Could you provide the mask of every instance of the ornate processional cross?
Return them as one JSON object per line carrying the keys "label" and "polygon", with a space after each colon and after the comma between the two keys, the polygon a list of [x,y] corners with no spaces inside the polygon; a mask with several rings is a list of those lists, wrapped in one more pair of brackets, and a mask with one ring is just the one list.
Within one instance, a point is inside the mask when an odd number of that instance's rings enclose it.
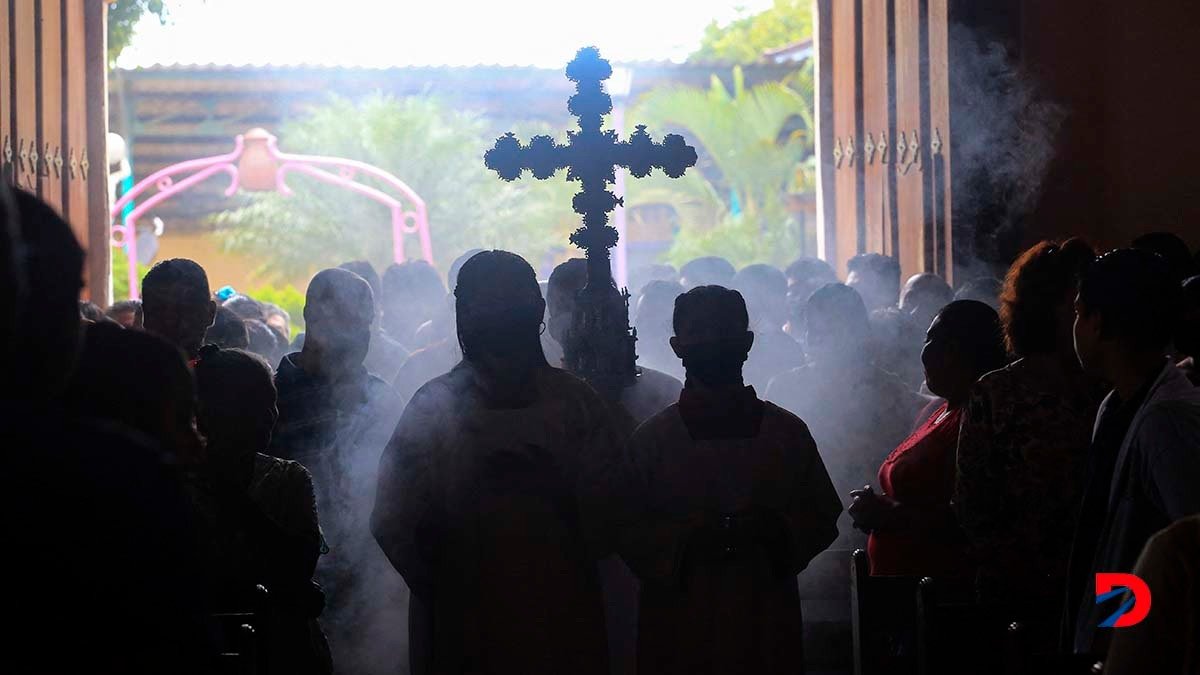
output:
{"label": "ornate processional cross", "polygon": [[559,144],[551,136],[535,136],[525,146],[510,132],[496,141],[495,146],[484,154],[485,165],[510,182],[529,169],[536,179],[548,179],[561,169],[568,169],[567,180],[580,182],[582,188],[573,199],[573,210],[582,215],[583,225],[570,236],[570,241],[586,251],[588,282],[579,295],[564,351],[567,368],[590,382],[595,388],[613,398],[636,380],[635,351],[636,331],[630,331],[628,316],[628,291],[617,292],[609,264],[609,249],[617,244],[618,231],[608,224],[609,214],[623,201],[607,188],[615,181],[615,167],[626,167],[634,177],[646,177],[653,168],[660,168],[670,178],[678,178],[698,161],[696,152],[680,135],[668,134],[660,145],[652,141],[644,126],[639,125],[628,141],[619,141],[615,130],[601,130],[603,117],[612,111],[612,100],[603,87],[603,81],[612,75],[612,67],[593,46],[581,49],[566,68],[566,76],[576,84],[576,93],[568,99],[568,111],[578,118],[579,131],[569,131],[567,144]]}

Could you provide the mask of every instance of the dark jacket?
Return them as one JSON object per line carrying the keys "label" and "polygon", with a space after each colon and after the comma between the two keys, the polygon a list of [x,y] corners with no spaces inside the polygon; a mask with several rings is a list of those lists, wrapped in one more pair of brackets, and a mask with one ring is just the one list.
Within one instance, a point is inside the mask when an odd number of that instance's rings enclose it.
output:
{"label": "dark jacket", "polygon": [[[1200,512],[1200,410],[1200,392],[1177,367],[1168,362],[1152,385],[1142,405],[1135,415],[1117,456],[1109,497],[1107,512],[1090,572],[1131,572],[1142,549],[1153,534],[1183,517]],[[1095,604],[1094,585],[1089,578],[1088,589],[1080,600],[1074,628],[1074,649],[1078,654],[1103,651],[1097,625],[1112,611],[1112,607]],[[1101,405],[1098,421],[1115,399],[1111,393]]]}

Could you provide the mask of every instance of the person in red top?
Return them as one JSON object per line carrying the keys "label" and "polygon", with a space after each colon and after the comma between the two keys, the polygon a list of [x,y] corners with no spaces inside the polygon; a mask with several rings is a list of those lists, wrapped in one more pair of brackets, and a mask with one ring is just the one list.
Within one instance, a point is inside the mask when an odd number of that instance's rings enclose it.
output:
{"label": "person in red top", "polygon": [[927,408],[928,416],[885,460],[878,473],[879,492],[869,486],[850,492],[854,500],[848,511],[857,528],[869,532],[868,553],[872,575],[962,575],[968,570],[965,544],[950,508],[960,418],[970,389],[979,377],[1006,364],[1006,355],[998,315],[991,307],[979,301],[959,300],[944,306],[928,328],[922,359],[928,389],[944,400]]}

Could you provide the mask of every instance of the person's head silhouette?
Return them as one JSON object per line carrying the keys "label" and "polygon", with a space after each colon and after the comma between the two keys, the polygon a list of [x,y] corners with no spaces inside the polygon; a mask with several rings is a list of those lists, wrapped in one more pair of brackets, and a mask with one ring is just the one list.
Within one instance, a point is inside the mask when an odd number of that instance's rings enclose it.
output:
{"label": "person's head silhouette", "polygon": [[367,282],[355,273],[339,268],[330,268],[318,272],[310,282],[306,294],[304,313],[306,336],[301,355],[301,365],[308,373],[335,379],[361,367],[370,345],[372,323],[375,317],[374,302],[371,289]]}
{"label": "person's head silhouette", "polygon": [[739,292],[718,286],[699,286],[677,297],[675,301],[673,320],[674,335],[670,341],[671,347],[683,362],[689,383],[713,387],[742,386],[742,369],[754,341],[754,334],[749,331],[749,321],[745,301]]}
{"label": "person's head silhouette", "polygon": [[468,361],[499,363],[508,359],[515,366],[545,364],[540,339],[540,328],[546,307],[533,268],[521,256],[501,250],[479,252],[464,263],[458,275],[455,291],[458,336],[464,356]]}
{"label": "person's head silhouette", "polygon": [[213,465],[232,469],[241,468],[243,478],[256,452],[266,452],[278,414],[276,406],[276,390],[269,365],[255,354],[236,349],[223,349],[207,345],[195,370],[195,374],[199,403],[197,419],[199,429],[208,440],[207,459]]}
{"label": "person's head silhouette", "polygon": [[195,429],[195,391],[192,377],[181,350],[163,339],[147,332],[127,330],[112,322],[102,322],[87,326],[78,366],[68,387],[67,405],[75,414],[118,422],[153,439],[167,456],[190,462],[199,458],[200,442]]}
{"label": "person's head silhouette", "polygon": [[190,357],[196,356],[205,339],[207,330],[213,325],[217,308],[211,294],[206,273],[202,267],[193,261],[178,258],[165,260],[154,265],[142,280],[142,298],[145,330],[166,340],[182,350]]}
{"label": "person's head silhouette", "polygon": [[997,312],[987,304],[973,300],[956,300],[943,307],[933,319],[926,333],[926,340],[921,354],[927,388],[934,394],[958,405],[965,400],[972,385],[983,375],[1004,366],[1006,361],[1003,334]]}
{"label": "person's head silhouette", "polygon": [[869,345],[871,332],[867,309],[861,296],[851,287],[838,283],[831,283],[820,288],[811,295],[805,308],[805,334],[807,350],[816,364],[840,365],[869,361]]}
{"label": "person's head silhouette", "polygon": [[44,403],[60,393],[71,373],[80,339],[80,316],[78,304],[84,255],[69,225],[48,205],[22,190],[12,190],[15,241],[14,260],[4,275],[13,275],[7,283],[15,293],[1,303],[14,310],[9,372],[10,382],[19,384],[12,393],[18,407]]}

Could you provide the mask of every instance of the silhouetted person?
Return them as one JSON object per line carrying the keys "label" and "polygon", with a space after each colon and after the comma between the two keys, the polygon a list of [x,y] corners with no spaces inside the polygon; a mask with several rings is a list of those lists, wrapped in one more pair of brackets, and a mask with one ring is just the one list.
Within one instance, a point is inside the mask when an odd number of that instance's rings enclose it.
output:
{"label": "silhouetted person", "polygon": [[804,287],[809,294],[828,283],[833,283],[837,281],[836,273],[828,263],[818,258],[807,256],[802,256],[788,264],[784,271],[787,278],[789,289],[796,286]]}
{"label": "silhouetted person", "polygon": [[180,351],[156,336],[140,331],[127,331],[113,322],[91,324],[86,328],[78,365],[73,374],[66,398],[67,407],[76,417],[90,417],[119,423],[152,439],[164,454],[164,460],[172,464],[192,464],[201,456],[201,441],[195,429],[195,393],[192,378]]}
{"label": "silhouetted person", "polygon": [[869,532],[868,551],[872,575],[962,577],[971,571],[965,541],[949,505],[953,488],[959,424],[971,388],[981,375],[1004,366],[1006,357],[998,314],[984,303],[964,299],[946,305],[931,322],[921,354],[925,379],[931,392],[943,399],[940,404],[927,406],[928,415],[908,438],[898,445],[881,465],[878,475],[878,493],[870,486],[851,492],[854,499],[848,511],[857,528]]}
{"label": "silhouetted person", "polygon": [[206,273],[201,266],[190,260],[178,258],[163,261],[154,265],[142,280],[142,296],[145,330],[163,338],[185,352],[189,360],[194,360],[204,342],[207,329],[213,325],[216,313],[216,305],[212,298]]}
{"label": "silhouetted person", "polygon": [[679,270],[679,283],[687,289],[702,285],[714,285],[729,286],[737,271],[732,264],[724,258],[716,256],[705,256],[688,261]]}
{"label": "silhouetted person", "polygon": [[901,294],[899,309],[910,316],[921,331],[926,331],[934,317],[942,308],[954,300],[954,292],[941,276],[930,273],[912,275],[906,282]]}
{"label": "silhouetted person", "polygon": [[365,280],[371,288],[375,304],[375,318],[372,324],[371,343],[364,364],[368,371],[387,382],[392,382],[409,353],[409,349],[387,335],[381,326],[383,293],[380,277],[371,264],[365,260],[357,260],[344,263],[338,267],[356,273]]}
{"label": "silhouetted person", "polygon": [[1002,291],[1003,282],[993,277],[977,277],[966,282],[955,293],[955,300],[975,300],[986,303],[994,309],[999,310],[1000,302],[999,298]]}
{"label": "silhouetted person", "polygon": [[[410,400],[417,390],[427,382],[450,371],[463,358],[456,331],[453,307],[453,292],[456,286],[459,269],[480,250],[474,249],[461,255],[450,266],[447,276],[451,295],[443,294],[439,305],[428,305],[435,318],[431,320],[435,341],[414,351],[403,365],[393,382],[393,386],[397,393],[406,400]],[[417,293],[417,298],[424,295]],[[431,279],[428,283],[432,287]]]}
{"label": "silhouetted person", "polygon": [[[876,365],[872,353],[869,323],[865,307],[857,292],[842,284],[828,284],[811,295],[806,311],[806,335],[811,363],[779,375],[771,381],[766,398],[805,420],[840,496],[873,480],[883,459],[912,431],[918,414],[930,400],[916,393],[897,377]],[[864,537],[854,530],[847,516],[840,523],[842,546],[860,545]]]}
{"label": "silhouetted person", "polygon": [[224,305],[217,307],[213,323],[206,331],[204,343],[226,348],[235,349],[247,349],[249,344],[249,334],[243,319],[236,313]]}
{"label": "silhouetted person", "polygon": [[282,308],[271,303],[263,303],[264,322],[269,326],[275,330],[286,340],[290,340],[291,322],[291,318],[288,312]]}
{"label": "silhouetted person", "polygon": [[199,401],[198,427],[207,440],[205,460],[191,482],[207,534],[205,563],[217,582],[217,596],[228,610],[254,606],[249,599],[256,583],[267,587],[271,621],[267,637],[269,673],[331,673],[330,653],[316,620],[325,600],[312,581],[322,546],[313,483],[310,473],[298,463],[265,455],[277,417],[275,388],[270,366],[258,356],[239,350],[221,349],[212,345],[204,347],[195,372]]}
{"label": "silhouetted person", "polygon": [[1012,601],[1017,598],[1049,608],[1060,602],[1077,505],[1083,481],[1082,470],[1098,399],[1075,358],[1071,328],[1074,319],[1073,302],[1080,272],[1094,258],[1089,245],[1075,238],[1060,244],[1048,241],[1035,245],[1020,256],[1006,276],[1000,312],[1007,348],[1018,360],[983,377],[973,389],[964,414],[959,440],[954,506],[977,563],[977,593],[986,601]]}
{"label": "silhouetted person", "polygon": [[143,329],[144,326],[142,304],[140,300],[127,300],[114,303],[105,312],[107,317],[127,329]]}
{"label": "silhouetted person", "polygon": [[796,575],[836,538],[840,502],[805,424],[795,416],[759,398],[742,380],[742,367],[754,341],[743,300],[737,292],[714,286],[700,286],[680,296],[675,303],[673,348],[687,369],[687,383],[678,402],[640,426],[629,445],[637,476],[635,502],[639,520],[628,532],[622,553],[642,581],[639,620],[639,668],[642,673],[793,673],[803,671],[802,620]]}
{"label": "silhouetted person", "polygon": [[854,256],[847,263],[847,275],[846,284],[858,292],[867,308],[868,312],[895,306],[899,302],[901,269],[897,259],[877,253],[866,253]]}
{"label": "silhouetted person", "polygon": [[923,370],[920,356],[927,323],[923,329],[912,315],[896,307],[887,307],[870,312],[872,347],[877,365],[884,370],[897,376],[912,390],[919,391],[923,380]]}
{"label": "silhouetted person", "polygon": [[755,336],[754,343],[743,369],[743,374],[747,382],[765,394],[770,379],[780,372],[801,366],[805,363],[805,356],[799,343],[784,331],[783,327],[787,320],[787,280],[783,272],[769,265],[756,264],[745,267],[737,273],[732,282],[732,288],[740,292],[748,308],[752,330]]}
{"label": "silhouetted person", "polygon": [[654,281],[663,281],[677,283],[679,278],[679,274],[675,267],[669,264],[654,263],[637,268],[629,273],[629,284],[628,289],[634,297],[640,296],[646,285]]}
{"label": "silhouetted person", "polygon": [[[572,324],[572,318],[576,304],[576,295],[587,283],[586,261],[581,258],[573,258],[557,266],[549,277],[547,296],[548,314],[547,331],[560,345],[564,344],[568,332]],[[649,367],[642,366],[634,384],[622,389],[618,403],[632,420],[634,427],[677,400],[683,385],[678,379]],[[567,367],[562,363],[555,363],[555,367]]]}
{"label": "silhouetted person", "polygon": [[[424,346],[416,343],[414,335],[420,326],[447,311],[445,307],[446,290],[436,270],[422,259],[389,266],[384,272],[381,282],[381,298],[382,326],[387,335],[412,352]],[[479,250],[475,249],[464,254],[463,261]]]}
{"label": "silhouetted person", "polygon": [[1172,232],[1162,231],[1157,231],[1144,234],[1137,237],[1132,241],[1131,247],[1135,249],[1144,250],[1158,254],[1166,263],[1173,279],[1180,283],[1193,275],[1200,274],[1200,270],[1194,267],[1192,254],[1186,242],[1180,237]]}
{"label": "silhouetted person", "polygon": [[340,669],[358,673],[386,672],[396,664],[375,661],[377,654],[387,654],[402,637],[385,617],[401,590],[389,584],[385,561],[369,537],[368,524],[375,468],[403,404],[387,384],[367,371],[362,362],[369,348],[374,309],[370,286],[358,275],[343,269],[325,269],[315,275],[308,285],[304,314],[307,334],[302,350],[283,357],[276,374],[279,416],[271,444],[271,455],[300,462],[312,473],[330,554],[321,558],[317,574],[327,593],[326,624],[334,657]]}
{"label": "silhouetted person", "polygon": [[248,296],[241,294],[237,294],[230,297],[221,303],[221,306],[230,310],[241,319],[246,320],[263,320],[265,317],[265,309],[262,303]]}
{"label": "silhouetted person", "polygon": [[804,330],[804,308],[811,294],[828,283],[836,283],[838,279],[832,267],[825,261],[817,258],[804,256],[796,259],[786,267],[785,272],[788,283],[787,299],[788,305],[788,320],[784,330],[799,343],[802,343]]}
{"label": "silhouetted person", "polygon": [[1073,613],[1074,651],[1103,657],[1110,632],[1096,628],[1115,608],[1094,601],[1095,572],[1130,572],[1150,536],[1180,518],[1200,512],[1200,391],[1165,356],[1179,308],[1180,288],[1169,265],[1156,253],[1128,249],[1115,251],[1098,258],[1082,277],[1075,305],[1074,342],[1080,363],[1087,372],[1112,385],[1113,390],[1100,406],[1088,455],[1087,481],[1072,550],[1068,610]]}
{"label": "silhouetted person", "polygon": [[465,359],[452,370],[421,387],[409,404],[381,462],[372,532],[414,595],[410,605],[410,657],[413,673],[608,674],[603,609],[595,561],[613,549],[621,491],[629,488],[628,470],[604,401],[584,382],[546,363],[538,337],[544,307],[533,268],[516,254],[485,250],[463,264],[455,291],[458,335]]}
{"label": "silhouetted person", "polygon": [[278,334],[263,321],[255,319],[243,320],[248,340],[246,349],[266,360],[268,364],[277,364],[284,354],[280,344]]}
{"label": "silhouetted person", "polygon": [[[75,365],[80,337],[79,295],[84,254],[68,225],[48,206],[24,192],[10,196],[8,186],[0,185],[0,366],[6,383],[21,383],[0,391],[6,467],[0,478],[0,494],[4,495],[11,541],[20,542],[20,555],[9,556],[6,571],[14,581],[6,595],[5,607],[20,619],[9,622],[5,635],[16,648],[8,651],[5,666],[15,672],[69,672],[180,673],[207,672],[211,654],[203,621],[204,579],[193,566],[192,534],[186,504],[173,468],[164,464],[151,438],[108,421],[76,419],[64,413],[59,403]],[[127,373],[126,386],[137,386],[136,373]]]}
{"label": "silhouetted person", "polygon": [[79,310],[81,318],[91,322],[105,321],[106,317],[104,311],[97,305],[89,301],[79,301]]}
{"label": "silhouetted person", "polygon": [[642,290],[634,307],[633,323],[638,331],[638,340],[635,346],[639,362],[643,365],[668,374],[682,382],[684,375],[683,367],[670,349],[669,340],[673,333],[671,318],[675,299],[685,291],[677,281],[650,281]]}

